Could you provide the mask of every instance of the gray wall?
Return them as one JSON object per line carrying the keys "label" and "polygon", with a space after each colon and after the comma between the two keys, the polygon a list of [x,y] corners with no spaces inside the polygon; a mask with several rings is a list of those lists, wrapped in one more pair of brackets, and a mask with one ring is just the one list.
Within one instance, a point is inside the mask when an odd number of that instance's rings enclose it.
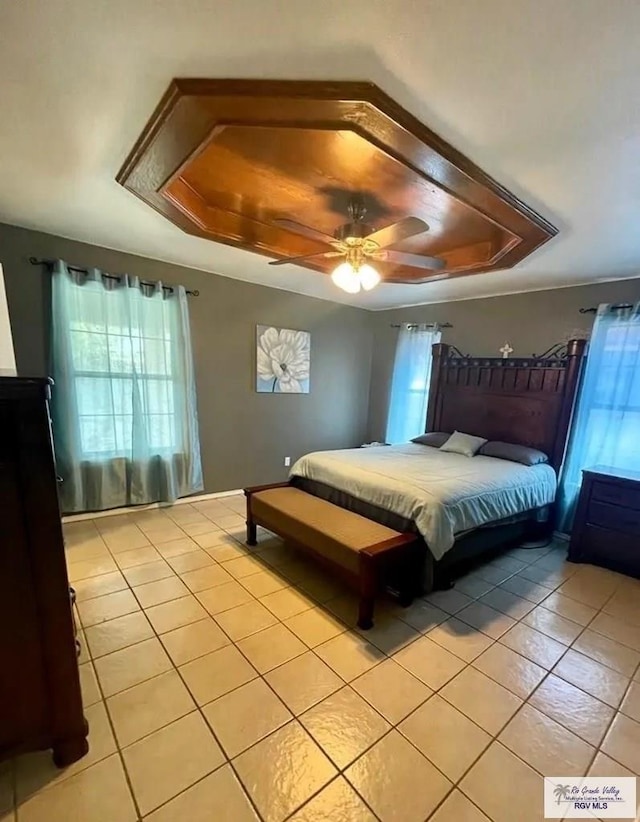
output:
{"label": "gray wall", "polygon": [[579,314],[580,307],[591,307],[603,302],[621,302],[640,299],[640,279],[630,280],[480,299],[436,304],[384,311],[375,313],[374,348],[371,372],[370,402],[368,435],[370,439],[384,440],[389,394],[398,329],[391,328],[392,324],[407,322],[450,322],[454,328],[443,330],[442,341],[456,346],[466,354],[500,356],[498,350],[507,340],[514,349],[514,356],[529,356],[541,353],[557,342],[570,338],[574,333],[591,329],[594,315]]}
{"label": "gray wall", "polygon": [[[60,258],[79,266],[95,266],[112,273],[130,273],[146,279],[158,279],[201,291],[199,298],[189,298],[197,386],[201,445],[206,492],[216,492],[285,478],[284,456],[294,459],[308,451],[358,446],[366,435],[372,338],[372,316],[369,312],[72,241],[63,238],[0,224],[0,260],[4,268],[8,303],[19,375],[28,376],[47,375],[50,281],[44,269],[30,265],[29,256]],[[311,392],[307,395],[261,395],[255,392],[255,326],[260,323],[311,331]]]}

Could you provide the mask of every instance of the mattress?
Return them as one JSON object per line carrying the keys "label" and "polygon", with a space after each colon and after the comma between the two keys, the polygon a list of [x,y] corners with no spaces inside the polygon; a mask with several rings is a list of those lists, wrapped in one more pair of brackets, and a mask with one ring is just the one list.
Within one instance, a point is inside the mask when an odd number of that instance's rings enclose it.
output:
{"label": "mattress", "polygon": [[555,471],[547,464],[529,466],[485,456],[466,457],[426,446],[411,443],[396,446],[311,453],[298,460],[291,469],[290,477],[312,481],[334,489],[377,509],[389,512],[392,518],[412,522],[429,547],[435,559],[439,561],[453,545],[457,536],[491,523],[504,520],[552,503],[555,498],[557,483]]}

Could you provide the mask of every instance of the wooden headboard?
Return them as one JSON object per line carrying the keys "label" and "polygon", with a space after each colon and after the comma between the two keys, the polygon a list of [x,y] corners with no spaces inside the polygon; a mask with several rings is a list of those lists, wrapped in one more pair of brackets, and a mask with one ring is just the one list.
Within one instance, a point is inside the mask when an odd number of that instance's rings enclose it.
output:
{"label": "wooden headboard", "polygon": [[489,439],[516,443],[540,449],[549,456],[550,464],[558,471],[562,465],[575,397],[579,381],[586,344],[586,340],[571,340],[566,346],[558,345],[539,357],[525,358],[485,358],[463,355],[452,346],[440,343],[433,346],[433,359],[426,430],[450,432],[457,430]]}

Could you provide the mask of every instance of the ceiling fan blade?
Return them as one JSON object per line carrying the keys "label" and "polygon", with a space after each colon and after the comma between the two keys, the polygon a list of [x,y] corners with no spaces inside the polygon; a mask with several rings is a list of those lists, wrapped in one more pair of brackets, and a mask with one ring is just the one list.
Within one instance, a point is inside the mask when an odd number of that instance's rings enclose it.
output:
{"label": "ceiling fan blade", "polygon": [[368,235],[367,239],[371,240],[378,244],[381,248],[397,244],[403,240],[418,234],[428,231],[429,227],[425,221],[415,217],[408,217]]}
{"label": "ceiling fan blade", "polygon": [[268,265],[276,266],[288,264],[296,264],[296,263],[322,257],[326,258],[339,257],[343,256],[342,251],[328,251],[315,254],[298,256],[296,257],[285,258],[278,260],[270,261]]}
{"label": "ceiling fan blade", "polygon": [[376,260],[383,262],[392,263],[418,268],[424,268],[434,270],[439,270],[445,267],[445,261],[441,258],[410,253],[392,250],[385,250],[374,255]]}
{"label": "ceiling fan blade", "polygon": [[272,221],[278,226],[285,229],[306,237],[313,240],[331,245],[337,242],[334,237],[313,228],[305,226],[294,221],[284,218],[279,218]]}
{"label": "ceiling fan blade", "polygon": [[385,282],[392,284],[409,284],[416,285],[429,283],[444,280],[449,278],[450,274],[439,274],[441,275],[424,276],[420,276],[416,278],[404,278],[400,279],[392,278],[393,279],[385,278]]}

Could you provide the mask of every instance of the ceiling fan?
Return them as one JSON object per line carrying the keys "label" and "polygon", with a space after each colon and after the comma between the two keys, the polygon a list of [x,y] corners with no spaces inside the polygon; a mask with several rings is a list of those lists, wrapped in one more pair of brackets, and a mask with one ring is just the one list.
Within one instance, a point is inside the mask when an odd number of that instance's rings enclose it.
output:
{"label": "ceiling fan", "polygon": [[[383,278],[369,262],[395,264],[440,271],[445,265],[444,259],[388,249],[386,248],[409,238],[427,231],[429,227],[423,220],[415,217],[406,217],[397,222],[376,231],[373,226],[365,222],[366,210],[362,196],[351,197],[348,207],[350,221],[336,229],[333,236],[282,217],[273,221],[276,225],[313,240],[327,244],[333,250],[271,261],[270,265],[282,265],[301,262],[318,258],[345,258],[331,274],[334,284],[349,293],[357,293],[362,289],[371,291]],[[412,280],[394,280],[394,282],[412,282]]]}

